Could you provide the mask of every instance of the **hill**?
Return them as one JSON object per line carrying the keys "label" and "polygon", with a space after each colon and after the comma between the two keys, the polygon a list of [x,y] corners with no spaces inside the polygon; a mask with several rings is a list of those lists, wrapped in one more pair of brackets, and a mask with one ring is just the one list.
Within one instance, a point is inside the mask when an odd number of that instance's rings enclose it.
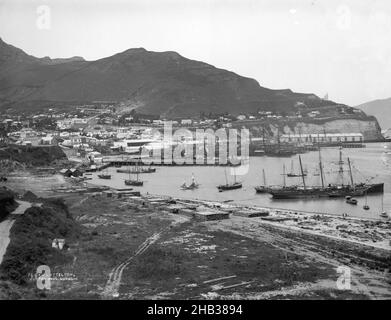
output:
{"label": "hill", "polygon": [[54,102],[106,101],[122,102],[126,107],[137,109],[142,113],[158,115],[169,118],[197,116],[201,113],[253,113],[259,110],[291,110],[300,102],[310,108],[336,104],[332,102],[323,100],[312,94],[295,93],[288,89],[276,90],[261,87],[256,80],[240,76],[232,72],[218,68],[203,62],[188,59],[175,52],[152,52],[142,48],[130,49],[112,56],[94,61],[86,61],[79,57],[64,59],[37,58],[29,55],[17,48],[7,44],[0,39],[0,108],[4,109],[19,106],[30,106],[35,103]]}
{"label": "hill", "polygon": [[0,150],[0,164],[2,160],[7,160],[21,164],[24,164],[30,166],[43,166],[48,165],[54,161],[59,160],[66,160],[67,158],[65,154],[62,149],[58,146],[32,146],[14,145],[10,145]]}
{"label": "hill", "polygon": [[387,129],[391,128],[391,98],[387,98],[389,99],[381,99],[368,102],[360,105],[356,107],[362,110],[366,113],[374,116],[377,118],[382,129]]}

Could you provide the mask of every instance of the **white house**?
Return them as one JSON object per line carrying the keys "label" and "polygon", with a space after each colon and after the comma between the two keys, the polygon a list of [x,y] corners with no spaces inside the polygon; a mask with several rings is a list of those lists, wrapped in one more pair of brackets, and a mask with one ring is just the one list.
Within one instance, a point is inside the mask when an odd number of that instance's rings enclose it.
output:
{"label": "white house", "polygon": [[103,159],[103,157],[101,153],[94,151],[92,152],[87,153],[86,158],[91,161],[95,163],[102,163]]}
{"label": "white house", "polygon": [[52,145],[54,141],[54,140],[53,136],[44,136],[46,137],[42,137],[40,143],[42,145]]}
{"label": "white house", "polygon": [[192,124],[192,120],[190,119],[182,119],[181,121],[181,125],[191,125]]}

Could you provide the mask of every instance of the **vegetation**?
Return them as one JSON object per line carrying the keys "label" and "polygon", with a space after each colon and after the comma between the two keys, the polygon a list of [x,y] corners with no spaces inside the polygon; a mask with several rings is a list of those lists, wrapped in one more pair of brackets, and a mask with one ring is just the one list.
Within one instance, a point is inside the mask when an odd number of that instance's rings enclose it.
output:
{"label": "vegetation", "polygon": [[33,166],[42,166],[47,165],[56,160],[67,159],[65,154],[60,147],[56,146],[46,146],[44,147],[11,145],[6,148],[0,150],[0,159],[6,159]]}
{"label": "vegetation", "polygon": [[137,257],[134,268],[133,277],[142,280],[148,279],[149,280],[156,280],[169,279],[178,276],[179,274],[183,275],[186,271],[184,261],[186,261],[185,253],[181,250],[162,247],[151,247],[143,254]]}
{"label": "vegetation", "polygon": [[14,193],[11,191],[7,189],[3,188],[4,189],[0,189],[0,221],[2,221],[13,209],[16,205],[16,203],[14,199]]}
{"label": "vegetation", "polygon": [[35,273],[36,269],[39,265],[48,265],[54,267],[66,263],[70,258],[65,252],[52,248],[52,240],[56,238],[64,238],[67,242],[74,237],[79,235],[80,230],[76,223],[73,219],[64,203],[61,199],[54,199],[52,200],[47,200],[42,207],[31,207],[22,215],[15,222],[10,235],[11,241],[8,247],[0,268],[0,276],[2,280],[7,280],[19,285],[27,285],[30,279],[30,275]]}

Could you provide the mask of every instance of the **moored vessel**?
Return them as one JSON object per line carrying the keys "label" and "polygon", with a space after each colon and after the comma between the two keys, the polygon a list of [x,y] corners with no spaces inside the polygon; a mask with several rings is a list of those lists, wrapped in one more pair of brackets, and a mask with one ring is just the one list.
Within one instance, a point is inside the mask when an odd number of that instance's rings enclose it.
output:
{"label": "moored vessel", "polygon": [[124,181],[125,185],[132,186],[143,186],[143,181],[139,180],[139,173],[137,169],[135,170],[136,178],[137,179],[132,179],[131,176],[131,171],[133,171],[129,169],[128,171],[129,173],[129,178],[125,180]]}
{"label": "moored vessel", "polygon": [[225,175],[226,183],[221,185],[218,185],[217,187],[219,191],[220,192],[224,191],[233,190],[237,189],[242,188],[242,183],[236,181],[236,174],[234,174],[234,182],[232,183],[228,183],[227,175],[226,172],[226,168],[224,171]]}
{"label": "moored vessel", "polygon": [[257,193],[266,193],[270,192],[271,188],[267,186],[266,182],[266,178],[265,171],[266,170],[262,169],[263,179],[263,185],[256,186],[255,189]]}
{"label": "moored vessel", "polygon": [[195,180],[194,174],[192,174],[192,181],[188,186],[186,182],[185,182],[181,185],[181,189],[184,190],[193,190],[198,188],[199,186],[199,185]]}
{"label": "moored vessel", "polygon": [[[325,180],[320,148],[319,149],[319,172],[321,180],[321,186],[312,186],[308,187],[305,181],[305,177],[301,157],[299,156],[300,169],[303,186],[296,186],[286,187],[284,182],[284,187],[280,188],[272,188],[270,191],[274,199],[289,199],[312,198],[317,198],[328,197],[333,198],[351,196],[363,196],[367,191],[369,187],[366,183],[358,184],[354,184],[350,159],[348,158],[350,181],[350,185],[343,184],[339,185],[335,184],[329,184],[325,187]],[[342,178],[343,173],[342,160],[342,155],[340,150],[340,158],[339,163],[340,167],[339,172]]]}

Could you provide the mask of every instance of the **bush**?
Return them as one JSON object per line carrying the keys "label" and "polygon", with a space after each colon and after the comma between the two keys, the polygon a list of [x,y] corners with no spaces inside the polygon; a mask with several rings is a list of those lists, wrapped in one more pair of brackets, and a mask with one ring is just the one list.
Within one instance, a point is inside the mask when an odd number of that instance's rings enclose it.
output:
{"label": "bush", "polygon": [[39,265],[43,265],[55,266],[67,262],[68,258],[65,252],[52,248],[52,240],[56,238],[70,238],[79,234],[79,228],[68,212],[67,208],[62,200],[55,199],[49,201],[42,207],[32,207],[25,211],[25,213],[16,220],[11,231],[11,241],[8,247],[2,263],[0,267],[0,273],[2,278],[13,282],[17,284],[24,285],[29,281],[29,274],[35,273],[36,269]]}

